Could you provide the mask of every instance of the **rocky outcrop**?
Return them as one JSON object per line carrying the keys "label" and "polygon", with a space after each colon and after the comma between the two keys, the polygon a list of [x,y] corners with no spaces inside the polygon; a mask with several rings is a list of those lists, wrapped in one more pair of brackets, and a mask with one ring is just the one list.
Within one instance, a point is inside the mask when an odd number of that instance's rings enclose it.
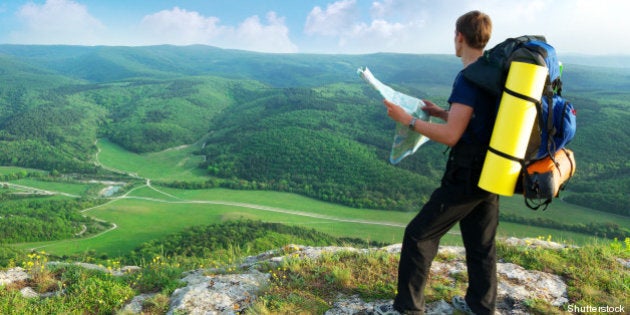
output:
{"label": "rocky outcrop", "polygon": [[[171,296],[169,314],[237,314],[250,306],[269,283],[270,274],[258,271],[262,266],[279,265],[288,258],[316,259],[324,253],[332,253],[342,251],[363,252],[368,250],[345,247],[314,247],[295,245],[289,245],[282,249],[270,251],[244,259],[240,267],[246,272],[238,274],[228,274],[219,269],[199,270],[190,271],[183,275],[182,281],[185,285],[174,292]],[[561,277],[544,272],[528,270],[511,263],[499,262],[497,266],[499,283],[498,290],[498,305],[497,314],[527,314],[524,304],[533,299],[545,301],[556,307],[568,303],[566,284]],[[465,253],[463,247],[441,246],[439,255],[450,259],[434,261],[430,272],[446,276],[454,283],[459,274],[466,272]],[[371,314],[376,305],[393,302],[388,300],[364,301],[358,296],[346,296],[340,295],[326,315],[357,314]],[[29,276],[24,269],[18,267],[0,273],[0,285],[6,285],[15,282],[26,281]],[[533,246],[551,248],[563,248],[562,244],[547,242],[535,239],[507,239],[506,243],[521,246]],[[437,301],[427,305],[427,314],[453,314],[453,308],[448,301]],[[144,294],[134,298],[123,310],[123,314],[141,314],[142,302],[152,296]],[[91,269],[101,269],[114,275],[119,275],[135,271],[138,267],[123,267],[118,270],[110,270],[94,265],[77,263],[77,265]],[[21,290],[24,297],[45,297],[26,287]],[[400,245],[393,245],[379,249],[391,253],[400,253]]]}
{"label": "rocky outcrop", "polygon": [[27,280],[29,277],[28,273],[22,268],[21,267],[17,267],[8,270],[4,272],[0,272],[0,285],[3,286],[11,284],[11,283],[23,281]]}
{"label": "rocky outcrop", "polygon": [[242,311],[250,305],[255,300],[260,288],[264,288],[268,282],[269,278],[269,274],[254,271],[249,273],[241,274],[217,275],[207,276],[205,271],[194,271],[182,279],[187,285],[174,291],[171,297],[171,306],[168,314],[235,314]]}
{"label": "rocky outcrop", "polygon": [[[316,247],[289,245],[291,254],[285,256],[281,254],[287,251],[279,250],[266,252],[259,255],[246,258],[241,267],[249,271],[245,274],[206,276],[203,271],[196,271],[183,278],[187,285],[175,292],[171,304],[171,312],[179,310],[192,314],[236,314],[254,300],[259,288],[264,288],[269,276],[256,271],[259,265],[279,264],[288,257],[301,257],[305,259],[315,259],[324,253],[332,253],[340,251],[362,252],[367,250],[343,247]],[[537,271],[531,271],[510,263],[498,263],[499,286],[498,291],[499,298],[497,314],[526,314],[525,303],[533,298],[546,301],[555,306],[560,306],[568,302],[566,285],[560,276]],[[451,275],[453,283],[458,274],[466,271],[464,251],[462,247],[442,246],[439,254],[454,257],[446,262],[434,261],[430,272]],[[364,302],[359,296],[340,296],[326,315],[359,314],[370,314],[375,306],[393,301],[384,300]],[[427,305],[427,314],[452,314],[454,310],[447,301],[437,301]],[[380,249],[392,253],[400,253],[400,245],[393,245]]]}
{"label": "rocky outcrop", "polygon": [[[524,304],[529,300],[536,299],[546,301],[555,306],[560,306],[568,302],[566,285],[561,277],[551,274],[538,271],[531,271],[514,264],[501,262],[496,265],[499,280],[497,314],[527,314]],[[431,268],[431,274],[448,274],[454,284],[456,275],[466,271],[465,258],[465,251],[463,247],[442,246],[439,251],[439,255],[454,257],[445,262],[434,261]],[[393,302],[389,300],[381,300],[368,302],[362,301],[357,295],[348,297],[341,297],[325,315],[360,314],[370,314],[375,306]],[[447,302],[442,300],[427,304],[426,314],[452,314],[455,309]],[[400,253],[400,245],[394,245],[381,249],[393,253]],[[312,249],[305,247],[304,252],[312,252]],[[538,246],[543,246],[541,242]]]}

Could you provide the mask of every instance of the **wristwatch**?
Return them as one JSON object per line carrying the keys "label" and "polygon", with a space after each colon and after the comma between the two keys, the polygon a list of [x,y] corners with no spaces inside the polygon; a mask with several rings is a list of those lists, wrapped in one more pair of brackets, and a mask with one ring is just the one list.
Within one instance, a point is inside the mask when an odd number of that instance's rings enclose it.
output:
{"label": "wristwatch", "polygon": [[416,117],[412,117],[411,121],[410,121],[408,126],[410,130],[415,130],[415,124],[417,120],[417,118]]}

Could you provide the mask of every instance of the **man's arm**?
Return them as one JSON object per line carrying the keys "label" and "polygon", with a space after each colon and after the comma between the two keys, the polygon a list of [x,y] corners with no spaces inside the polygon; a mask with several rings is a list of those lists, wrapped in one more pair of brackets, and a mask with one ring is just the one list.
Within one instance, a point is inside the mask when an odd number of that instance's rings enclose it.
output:
{"label": "man's arm", "polygon": [[[465,131],[472,116],[473,108],[463,104],[457,103],[453,103],[449,112],[448,111],[447,119],[445,124],[438,124],[427,122],[420,120],[416,120],[414,125],[413,130],[422,134],[434,141],[445,144],[451,147],[457,143]],[[395,104],[385,100],[384,103],[387,108],[388,114],[392,119],[403,124],[407,125],[412,121],[412,116],[406,113],[402,108]]]}

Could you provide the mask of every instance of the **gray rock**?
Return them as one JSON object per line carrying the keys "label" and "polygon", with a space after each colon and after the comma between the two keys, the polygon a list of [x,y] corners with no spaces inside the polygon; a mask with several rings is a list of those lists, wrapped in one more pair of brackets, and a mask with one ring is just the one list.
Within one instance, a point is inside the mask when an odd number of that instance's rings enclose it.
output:
{"label": "gray rock", "polygon": [[0,285],[7,285],[15,282],[27,280],[29,276],[25,270],[23,268],[19,267],[15,267],[6,271],[0,272]]}
{"label": "gray rock", "polygon": [[[359,296],[355,295],[347,298],[340,297],[338,301],[334,303],[332,308],[324,313],[326,315],[368,315],[375,314],[374,308],[381,305],[393,304],[393,300],[378,300],[370,302],[363,301]],[[434,315],[453,314],[454,309],[450,304],[443,300],[426,304],[425,315]]]}
{"label": "gray rock", "polygon": [[[497,263],[498,287],[497,314],[528,314],[525,304],[527,300],[536,299],[544,300],[555,306],[561,306],[568,303],[567,287],[562,278],[556,275],[538,271],[527,270],[517,265],[509,263]],[[465,251],[464,247],[444,246],[439,249],[438,255],[448,259],[436,260],[431,265],[431,274],[447,275],[454,284],[456,275],[467,272],[465,261]],[[390,304],[394,301],[383,301],[365,302],[357,296],[341,297],[325,315],[360,314],[373,314],[374,307],[383,304]],[[448,302],[441,300],[436,302],[428,303],[424,312],[429,315],[448,314],[454,314],[454,308]],[[393,245],[382,249],[390,253],[398,253],[401,245]]]}
{"label": "gray rock", "polygon": [[141,314],[142,310],[142,306],[144,302],[148,299],[152,298],[156,294],[141,294],[137,296],[136,296],[121,310],[120,314]]}
{"label": "gray rock", "polygon": [[39,296],[39,295],[35,290],[30,287],[25,287],[20,290],[21,295],[25,298],[38,298]]}
{"label": "gray rock", "polygon": [[506,244],[512,246],[519,246],[533,248],[557,249],[561,249],[569,247],[568,245],[558,243],[550,241],[543,240],[536,238],[525,238],[521,239],[513,237],[511,237],[502,241]]}
{"label": "gray rock", "polygon": [[170,308],[167,314],[176,314],[183,313],[192,315],[201,314],[236,314],[242,311],[251,305],[256,298],[259,290],[268,285],[270,275],[258,272],[242,274],[210,275],[205,275],[205,271],[201,270],[192,273],[188,275],[182,280],[188,284],[184,287],[178,289],[172,294]]}
{"label": "gray rock", "polygon": [[509,263],[498,263],[497,270],[500,278],[498,292],[499,296],[508,296],[515,300],[522,301],[534,298],[547,301],[554,306],[560,306],[568,302],[567,286],[560,276],[539,271],[535,271],[527,270],[517,265]]}

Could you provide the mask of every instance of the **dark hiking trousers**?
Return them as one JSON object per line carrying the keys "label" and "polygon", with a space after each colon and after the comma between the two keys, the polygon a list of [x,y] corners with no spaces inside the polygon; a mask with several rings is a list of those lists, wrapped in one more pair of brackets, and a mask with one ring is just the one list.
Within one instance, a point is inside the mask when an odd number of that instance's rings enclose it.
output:
{"label": "dark hiking trousers", "polygon": [[440,187],[434,191],[431,197],[418,214],[408,225],[405,231],[400,258],[398,280],[398,293],[394,302],[394,307],[402,313],[411,314],[424,314],[424,289],[429,275],[431,263],[437,253],[440,239],[446,233],[458,222],[466,251],[469,284],[465,298],[468,304],[476,314],[493,314],[495,309],[497,284],[496,273],[496,256],[495,237],[498,224],[498,196],[480,189],[477,185],[486,150],[478,147],[464,147],[458,145],[451,150],[445,173]]}

